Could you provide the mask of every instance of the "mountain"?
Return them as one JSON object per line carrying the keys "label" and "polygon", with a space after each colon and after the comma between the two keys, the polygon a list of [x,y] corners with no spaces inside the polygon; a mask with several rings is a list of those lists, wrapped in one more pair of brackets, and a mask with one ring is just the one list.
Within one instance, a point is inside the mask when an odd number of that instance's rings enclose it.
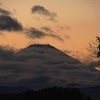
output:
{"label": "mountain", "polygon": [[[45,61],[41,62],[44,63],[42,62],[46,63],[46,61],[49,65],[49,62],[51,64],[62,63],[66,62],[70,64],[78,64],[76,63],[80,64],[78,63],[83,64],[81,62],[69,56],[63,52],[52,46],[48,44],[47,45],[39,44],[33,44],[35,45],[31,45],[26,48],[21,50],[22,51],[17,52],[16,57],[15,61],[16,60],[24,61],[28,59],[29,60],[33,60],[38,59],[38,62],[40,58],[42,61],[41,57],[42,59],[42,56]],[[50,61],[47,61],[48,59]]]}
{"label": "mountain", "polygon": [[16,53],[12,56],[13,58],[7,61],[1,62],[0,65],[0,86],[12,86],[16,87],[20,86],[24,86],[34,90],[36,90],[47,87],[55,86],[59,86],[66,87],[66,85],[74,83],[75,84],[79,84],[81,87],[86,86],[98,85],[100,83],[97,81],[100,81],[99,78],[100,73],[99,72],[91,71],[91,67],[87,66],[79,61],[59,50],[53,46],[49,45],[50,44],[45,45],[41,44],[33,44],[35,45],[31,45],[23,49]]}
{"label": "mountain", "polygon": [[[15,59],[13,59],[17,62],[22,63],[20,64],[26,63],[27,67],[25,66],[23,70],[27,69],[28,74],[32,73],[32,76],[34,73],[34,77],[31,76],[29,76],[29,80],[30,78],[30,77],[34,78],[32,79],[34,83],[39,83],[37,84],[41,83],[43,86],[43,87],[47,85],[48,83],[51,87],[52,84],[56,85],[60,85],[65,84],[65,85],[71,82],[71,78],[69,78],[74,76],[78,78],[80,75],[78,75],[78,71],[81,74],[81,70],[82,71],[83,74],[84,72],[82,70],[86,70],[86,68],[87,66],[79,61],[71,57],[63,52],[52,46],[48,44],[47,45],[39,44],[33,44],[35,45],[31,45],[26,48],[21,50],[15,54]],[[23,68],[21,65],[21,69]],[[47,84],[44,83],[48,82],[47,83]]]}

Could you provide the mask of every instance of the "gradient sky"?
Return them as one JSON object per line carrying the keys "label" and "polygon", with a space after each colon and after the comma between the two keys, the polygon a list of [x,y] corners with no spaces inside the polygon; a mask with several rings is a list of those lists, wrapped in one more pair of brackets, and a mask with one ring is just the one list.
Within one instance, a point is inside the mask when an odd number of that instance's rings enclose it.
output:
{"label": "gradient sky", "polygon": [[[7,16],[9,16],[13,19],[15,19],[19,22],[18,23],[22,25],[23,29],[24,30],[19,31],[13,30],[8,31],[7,29],[0,29],[0,45],[8,45],[13,46],[16,48],[23,48],[31,44],[40,43],[46,44],[50,44],[63,51],[65,51],[74,57],[75,57],[83,61],[82,59],[86,57],[83,56],[87,56],[87,50],[88,44],[91,40],[95,41],[95,36],[100,35],[100,0],[1,0],[0,6],[3,10],[8,11],[12,14],[8,14]],[[37,34],[34,35],[34,31],[36,33],[37,31]],[[2,16],[2,11],[1,14]]]}
{"label": "gradient sky", "polygon": [[[100,58],[94,62],[94,58],[88,57],[88,53],[87,48],[90,42],[95,40],[97,35],[100,36],[100,0],[1,0],[0,3],[0,86],[4,85],[5,86],[25,86],[31,88],[38,88],[46,86],[60,85],[64,86],[69,83],[71,77],[77,77],[77,83],[89,86],[92,85],[100,85]],[[21,49],[19,52],[16,52],[11,48],[8,47],[10,46],[14,48]],[[34,45],[28,46],[31,44],[51,44],[49,45]],[[69,55],[66,55],[58,50],[61,50]],[[85,63],[85,64],[78,62],[80,61]],[[79,61],[75,60],[78,59]]]}

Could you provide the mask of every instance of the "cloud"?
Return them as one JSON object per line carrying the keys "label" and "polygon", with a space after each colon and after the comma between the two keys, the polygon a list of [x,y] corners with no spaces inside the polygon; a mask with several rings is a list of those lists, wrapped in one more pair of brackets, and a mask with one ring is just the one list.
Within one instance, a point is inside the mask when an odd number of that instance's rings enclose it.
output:
{"label": "cloud", "polygon": [[8,11],[1,8],[0,9],[0,14],[5,15],[10,15],[12,13]]}
{"label": "cloud", "polygon": [[0,2],[1,7],[2,5],[2,3]]}
{"label": "cloud", "polygon": [[17,13],[16,9],[13,9],[13,13],[17,15]]}
{"label": "cloud", "polygon": [[69,35],[65,35],[66,40],[67,39],[70,39],[70,36]]}
{"label": "cloud", "polygon": [[23,29],[23,28],[22,24],[18,22],[18,20],[12,17],[12,13],[10,11],[0,8],[0,30],[3,31],[22,31]]}
{"label": "cloud", "polygon": [[97,67],[95,66],[100,66],[100,61],[98,59],[97,61],[93,61],[89,63],[89,68],[90,66],[93,70],[94,66]]}
{"label": "cloud", "polygon": [[52,77],[48,76],[34,76],[36,77],[29,78],[25,78],[21,79],[16,82],[15,83],[15,84],[19,84],[19,82],[22,86],[24,82],[25,84],[25,86],[31,88],[32,90],[31,86],[32,88],[34,85],[34,90],[37,89],[35,90],[43,88],[48,87],[49,83],[52,79]]}
{"label": "cloud", "polygon": [[57,17],[57,14],[53,12],[51,12],[43,7],[44,6],[36,5],[34,6],[33,6],[31,10],[33,14],[38,13],[36,14],[44,15],[44,16],[49,18],[49,20],[53,21],[57,21],[56,20],[55,18]]}
{"label": "cloud", "polygon": [[0,35],[4,36],[4,34],[0,32]]}
{"label": "cloud", "polygon": [[42,27],[40,28],[46,32],[50,32],[48,33],[50,34],[46,35],[57,39],[60,41],[64,42],[62,38],[59,36],[52,33],[56,33],[54,32],[53,31],[53,30],[48,27]]}
{"label": "cloud", "polygon": [[42,27],[40,28],[48,32],[54,32],[48,27]]}
{"label": "cloud", "polygon": [[18,22],[17,19],[15,19],[9,16],[3,15],[1,15],[0,18],[0,30],[2,31],[6,30],[7,31],[22,31],[23,29],[22,25],[20,25],[22,24]]}
{"label": "cloud", "polygon": [[59,41],[64,42],[62,38],[60,36],[50,33],[48,36],[52,37],[59,40]]}
{"label": "cloud", "polygon": [[43,32],[33,27],[28,28],[30,29],[26,29],[26,35],[30,38],[34,38],[32,39],[37,38],[41,38],[46,36],[47,35]]}
{"label": "cloud", "polygon": [[[52,33],[49,31],[53,31],[49,29],[51,28],[46,27],[42,27],[42,29],[46,30],[46,33],[33,27],[31,27],[26,29],[25,28],[25,32],[26,36],[33,39],[38,38],[39,39],[45,37],[50,37],[60,40],[58,41],[63,41],[63,39],[59,36]],[[47,33],[48,30],[50,33]]]}
{"label": "cloud", "polygon": [[0,61],[11,60],[14,58],[14,50],[8,46],[0,46]]}
{"label": "cloud", "polygon": [[64,27],[68,30],[71,30],[71,27],[69,26]]}

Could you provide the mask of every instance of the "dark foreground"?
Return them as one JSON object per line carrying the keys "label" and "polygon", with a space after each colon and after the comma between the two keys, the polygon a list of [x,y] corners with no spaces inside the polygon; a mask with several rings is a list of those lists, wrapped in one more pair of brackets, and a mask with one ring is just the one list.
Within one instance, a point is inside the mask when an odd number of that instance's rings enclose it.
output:
{"label": "dark foreground", "polygon": [[53,88],[47,88],[36,91],[30,90],[17,94],[0,94],[0,100],[91,100],[90,97],[87,96],[87,97],[81,93],[79,89],[75,88],[74,89],[72,88],[68,89],[70,88],[66,88],[58,87],[60,88],[56,87],[51,87]]}

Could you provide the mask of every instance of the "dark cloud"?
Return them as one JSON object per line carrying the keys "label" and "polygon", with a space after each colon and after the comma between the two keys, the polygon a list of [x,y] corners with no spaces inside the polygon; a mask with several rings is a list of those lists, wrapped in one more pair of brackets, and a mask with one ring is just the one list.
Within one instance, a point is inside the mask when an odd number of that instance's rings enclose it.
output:
{"label": "dark cloud", "polygon": [[8,48],[8,46],[2,47],[4,46],[0,46],[0,59],[1,61],[4,60],[2,61],[7,60],[12,60],[14,57],[14,50],[12,48]]}
{"label": "dark cloud", "polygon": [[45,88],[49,86],[47,85],[51,85],[49,83],[52,79],[52,77],[48,76],[34,76],[36,77],[28,78],[24,78],[19,80],[14,83],[17,85],[19,85],[19,82],[22,86],[23,84],[24,82],[25,84],[24,85],[27,87],[31,88],[31,90],[33,86],[34,88],[33,87],[34,91],[36,88],[36,90],[41,88]]}
{"label": "dark cloud", "polygon": [[52,33],[54,33],[53,30],[52,30],[48,27],[41,27],[41,29],[45,30],[45,31],[50,33],[46,36],[48,36],[58,39],[58,40],[63,42],[63,39],[59,36]]}
{"label": "dark cloud", "polygon": [[50,33],[48,36],[52,37],[59,40],[60,41],[64,42],[62,38],[60,36]]}
{"label": "dark cloud", "polygon": [[26,29],[26,35],[30,38],[34,38],[32,39],[37,38],[41,38],[46,36],[47,35],[43,32],[33,27],[32,27],[28,29]]}
{"label": "dark cloud", "polygon": [[[57,39],[60,41],[64,41],[63,40],[61,37],[50,32],[51,33],[46,32],[46,33],[33,27],[29,27],[31,28],[25,29],[25,33],[28,37],[33,39],[36,38],[50,37]],[[45,31],[50,31],[50,29],[46,27],[43,27],[43,29],[47,30]]]}
{"label": "dark cloud", "polygon": [[0,8],[0,30],[3,31],[22,31],[23,29],[23,28],[22,24],[18,22],[18,20],[12,17],[12,13],[10,11]]}
{"label": "dark cloud", "polygon": [[10,15],[12,13],[8,11],[1,8],[0,9],[0,14],[5,15]]}
{"label": "dark cloud", "polygon": [[96,67],[99,66],[100,68],[100,61],[99,60],[97,61],[90,62],[88,66],[93,70],[95,66]]}
{"label": "dark cloud", "polygon": [[33,14],[35,14],[35,13],[43,15],[49,18],[49,20],[56,21],[55,19],[57,16],[57,14],[53,12],[51,12],[43,7],[44,6],[36,5],[31,8],[33,9],[31,9]]}
{"label": "dark cloud", "polygon": [[21,23],[18,22],[17,19],[15,19],[9,16],[3,15],[1,15],[0,18],[0,30],[2,31],[6,31],[4,30],[9,31],[19,31],[23,30],[23,28],[21,24]]}
{"label": "dark cloud", "polygon": [[49,76],[37,76],[32,79],[32,83],[39,84],[46,84],[53,78]]}
{"label": "dark cloud", "polygon": [[33,59],[41,59],[39,60],[43,59],[47,59],[47,57],[42,54],[40,54],[34,53],[34,55],[28,54],[22,54],[15,57],[15,61],[22,61],[20,62],[25,61]]}

